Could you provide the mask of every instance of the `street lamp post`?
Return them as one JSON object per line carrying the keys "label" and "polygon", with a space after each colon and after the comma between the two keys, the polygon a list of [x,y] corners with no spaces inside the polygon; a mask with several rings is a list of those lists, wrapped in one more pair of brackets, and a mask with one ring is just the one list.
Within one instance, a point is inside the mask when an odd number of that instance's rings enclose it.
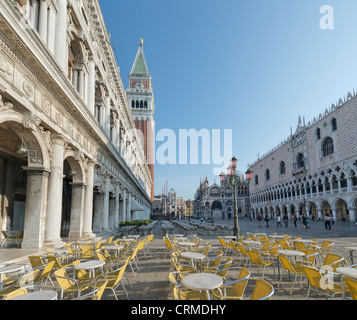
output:
{"label": "street lamp post", "polygon": [[[233,235],[237,237],[239,234],[238,214],[237,197],[237,186],[240,182],[240,180],[239,176],[235,175],[235,172],[237,164],[237,158],[233,157],[231,160],[231,164],[227,169],[229,178],[227,182],[225,173],[222,172],[220,175],[220,180],[223,186],[227,187],[231,185],[233,187],[234,195],[234,208],[233,206],[234,222]],[[251,179],[249,175],[249,178],[247,173],[247,178]]]}

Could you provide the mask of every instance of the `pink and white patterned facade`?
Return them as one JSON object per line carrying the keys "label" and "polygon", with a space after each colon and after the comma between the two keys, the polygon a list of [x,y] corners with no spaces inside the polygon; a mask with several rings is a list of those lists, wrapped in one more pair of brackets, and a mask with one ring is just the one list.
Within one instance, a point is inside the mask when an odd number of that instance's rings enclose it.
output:
{"label": "pink and white patterned facade", "polygon": [[274,217],[286,214],[291,218],[295,212],[298,217],[305,212],[311,217],[323,219],[327,213],[337,220],[350,221],[356,221],[357,193],[357,92],[349,93],[345,98],[340,100],[311,121],[306,124],[304,119],[299,118],[298,124],[295,133],[291,132],[289,137],[271,151],[256,160],[249,168],[252,172],[252,179],[250,185],[250,196],[252,212],[255,215],[259,214]]}

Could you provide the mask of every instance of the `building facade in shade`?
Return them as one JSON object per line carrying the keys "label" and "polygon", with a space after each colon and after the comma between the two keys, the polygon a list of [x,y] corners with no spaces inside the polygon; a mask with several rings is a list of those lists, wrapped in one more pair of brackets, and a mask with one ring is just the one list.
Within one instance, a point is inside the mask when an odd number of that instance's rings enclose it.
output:
{"label": "building facade in shade", "polygon": [[22,248],[29,248],[62,245],[64,237],[76,239],[86,236],[90,236],[119,227],[121,221],[149,218],[151,210],[152,178],[145,154],[135,130],[135,125],[122,83],[120,72],[115,59],[98,1],[94,0],[75,1],[71,0],[0,1],[0,230],[24,230]]}
{"label": "building facade in shade", "polygon": [[[221,184],[219,186],[215,181],[211,186],[209,183],[207,178],[202,181],[202,178],[199,186],[196,191],[194,198],[194,207],[193,205],[194,215],[196,218],[213,219],[229,219],[233,218],[234,212],[234,191],[232,186],[226,187]],[[236,170],[236,174],[239,178],[239,182],[237,186],[237,198],[238,216],[242,218],[248,215],[250,206],[249,199],[249,186],[242,173]],[[226,181],[228,181],[228,177],[226,177]]]}
{"label": "building facade in shade", "polygon": [[194,201],[192,200],[188,200],[184,201],[184,213],[185,219],[191,219],[189,218],[193,217],[194,212],[193,207],[194,209]]}
{"label": "building facade in shade", "polygon": [[295,213],[298,217],[306,213],[310,218],[319,219],[324,219],[327,214],[338,220],[356,221],[357,193],[357,104],[357,94],[349,92],[345,98],[337,102],[306,124],[304,119],[299,118],[297,127],[295,131],[291,130],[290,135],[279,145],[265,155],[256,160],[249,168],[252,172],[252,179],[250,185],[250,192],[252,212],[255,216],[259,214],[274,217],[287,214],[290,219]]}
{"label": "building facade in shade", "polygon": [[151,188],[152,192],[151,197],[154,200],[154,133],[154,112],[155,108],[152,84],[152,80],[149,72],[143,49],[143,39],[140,39],[140,45],[129,76],[129,87],[126,92],[129,107],[131,107],[131,111],[134,121],[146,159],[145,165],[148,164],[151,175],[152,184]]}

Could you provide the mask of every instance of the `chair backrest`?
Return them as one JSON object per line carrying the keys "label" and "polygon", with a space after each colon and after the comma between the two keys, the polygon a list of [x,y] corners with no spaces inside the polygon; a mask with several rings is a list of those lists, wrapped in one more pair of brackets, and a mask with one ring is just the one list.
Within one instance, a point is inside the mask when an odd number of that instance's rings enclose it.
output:
{"label": "chair backrest", "polygon": [[105,281],[100,287],[98,291],[96,293],[93,299],[91,300],[101,300],[103,294],[105,290],[106,286],[108,283],[108,281]]}
{"label": "chair backrest", "polygon": [[27,290],[24,288],[19,288],[7,294],[3,297],[3,300],[9,300],[16,297],[26,294],[27,294]]}
{"label": "chair backrest", "polygon": [[145,241],[139,241],[137,245],[138,251],[140,251],[144,249],[145,245]]}
{"label": "chair backrest", "polygon": [[44,268],[41,274],[38,275],[34,281],[35,282],[37,283],[43,280],[48,278],[50,275],[53,268],[55,264],[55,262],[53,261],[48,263],[47,263]]}
{"label": "chair backrest", "polygon": [[69,278],[67,273],[65,269],[64,268],[60,268],[54,272],[54,275],[58,285],[62,288],[64,292],[73,285],[74,285],[75,282],[72,280],[66,278]]}
{"label": "chair backrest", "polygon": [[223,264],[221,265],[216,273],[218,275],[224,278],[227,276],[228,270],[231,267],[233,260],[231,257],[227,257],[227,258]]}
{"label": "chair backrest", "polygon": [[84,244],[82,248],[82,250],[80,255],[82,259],[92,259],[94,257],[93,254],[93,249],[91,244]]}
{"label": "chair backrest", "polygon": [[279,242],[281,245],[283,249],[290,249],[290,247],[287,241],[288,240],[282,239],[280,239]]}
{"label": "chair backrest", "polygon": [[262,264],[262,261],[259,253],[255,250],[249,250],[248,252],[249,258],[250,256],[251,263],[260,264]]}
{"label": "chair backrest", "polygon": [[351,279],[346,277],[345,276],[344,281],[348,288],[353,300],[357,300],[357,280],[355,279]]}
{"label": "chair backrest", "polygon": [[[84,279],[86,276],[88,274],[86,270],[82,269],[74,269],[74,270],[76,274],[78,279]],[[79,260],[77,260],[72,263],[73,265],[74,266],[75,266],[82,262]]]}
{"label": "chair backrest", "polygon": [[250,300],[270,300],[272,295],[274,294],[274,288],[270,283],[263,279],[258,279],[253,290],[253,292]]}
{"label": "chair backrest", "polygon": [[50,262],[54,261],[55,262],[53,268],[62,268],[62,266],[57,257],[55,256],[49,256],[51,255],[47,256],[47,261]]}
{"label": "chair backrest", "polygon": [[324,240],[321,245],[322,248],[326,249],[330,249],[333,245],[334,244],[333,242],[328,240]]}
{"label": "chair backrest", "polygon": [[306,245],[304,243],[300,242],[295,242],[295,245],[296,249],[302,250],[306,249]]}
{"label": "chair backrest", "polygon": [[335,271],[337,267],[341,266],[340,265],[344,260],[345,259],[341,256],[337,254],[329,253],[327,253],[325,257],[325,259],[323,263],[323,266],[331,266],[332,270]]}
{"label": "chair backrest", "polygon": [[314,267],[306,266],[302,266],[303,269],[307,277],[309,283],[311,287],[318,288],[320,288],[322,276],[318,269]]}
{"label": "chair backrest", "polygon": [[247,251],[243,245],[244,244],[239,243],[237,244],[239,248],[241,253],[246,256],[248,256],[248,255]]}
{"label": "chair backrest", "polygon": [[33,268],[37,268],[44,265],[45,264],[41,257],[42,256],[29,256],[28,258],[30,262],[31,267]]}
{"label": "chair backrest", "polygon": [[[242,280],[243,281],[240,281],[234,284],[233,289],[234,292],[236,296],[241,297],[242,297],[246,288],[249,278],[251,274],[248,269],[244,268],[242,268],[238,277],[238,280]],[[243,280],[241,279],[245,279]]]}
{"label": "chair backrest", "polygon": [[287,257],[280,255],[278,255],[278,257],[284,269],[290,271],[294,273],[296,273],[295,269],[294,268]]}
{"label": "chair backrest", "polygon": [[176,285],[177,286],[181,285],[176,281],[175,274],[178,272],[170,272],[168,277],[169,283],[170,281],[170,285],[173,289]]}

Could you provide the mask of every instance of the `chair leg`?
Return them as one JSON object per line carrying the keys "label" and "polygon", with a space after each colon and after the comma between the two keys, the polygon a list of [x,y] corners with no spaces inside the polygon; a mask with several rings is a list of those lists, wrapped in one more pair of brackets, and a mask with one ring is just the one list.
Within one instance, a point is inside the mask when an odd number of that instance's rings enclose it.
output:
{"label": "chair leg", "polygon": [[120,281],[123,289],[127,298],[128,301],[129,299],[129,297],[124,285],[122,281]]}

